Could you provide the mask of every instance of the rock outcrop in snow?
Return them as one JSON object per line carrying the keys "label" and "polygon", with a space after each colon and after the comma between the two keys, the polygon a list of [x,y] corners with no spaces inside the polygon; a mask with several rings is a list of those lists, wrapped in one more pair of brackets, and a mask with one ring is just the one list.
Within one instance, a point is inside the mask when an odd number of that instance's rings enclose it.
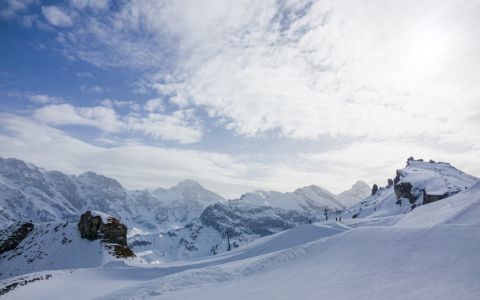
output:
{"label": "rock outcrop in snow", "polygon": [[91,214],[91,212],[86,212],[79,223],[57,222],[31,223],[30,222],[13,224],[0,232],[0,279],[14,276],[35,271],[74,268],[94,267],[103,265],[112,261],[122,261],[127,258],[135,257],[133,251],[128,247],[126,237],[127,227],[114,218],[110,218],[108,222],[104,223],[101,216]]}
{"label": "rock outcrop in snow", "polygon": [[467,174],[459,170],[447,163],[430,161],[416,160],[409,157],[406,167],[397,171],[392,184],[378,190],[375,194],[367,198],[345,211],[344,215],[356,217],[375,216],[390,216],[408,212],[419,206],[431,203],[451,196],[468,189],[480,179]]}
{"label": "rock outcrop in snow", "polygon": [[10,251],[16,248],[28,235],[34,229],[34,225],[29,222],[18,225],[20,226],[14,230],[9,234],[7,230],[0,232],[1,239],[0,242],[0,256],[5,252]]}

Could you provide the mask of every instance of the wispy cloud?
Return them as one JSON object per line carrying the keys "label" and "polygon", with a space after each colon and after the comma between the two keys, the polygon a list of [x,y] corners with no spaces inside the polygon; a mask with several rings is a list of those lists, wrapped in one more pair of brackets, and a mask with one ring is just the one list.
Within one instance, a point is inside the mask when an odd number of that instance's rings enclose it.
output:
{"label": "wispy cloud", "polygon": [[61,8],[56,6],[42,6],[42,10],[43,14],[50,25],[56,26],[59,27],[68,27],[73,25],[73,17],[71,16],[65,11]]}
{"label": "wispy cloud", "polygon": [[106,132],[118,132],[122,130],[123,124],[119,119],[115,111],[112,109],[100,106],[96,107],[75,107],[69,104],[61,104],[59,105],[50,105],[39,108],[34,111],[34,117],[38,120],[47,124],[58,125],[83,125],[97,128]]}
{"label": "wispy cloud", "polygon": [[[118,100],[104,99],[102,102],[103,106],[83,107],[77,107],[67,103],[48,105],[43,106],[34,110],[33,117],[42,123],[56,126],[73,125],[78,125],[96,128],[106,133],[127,133],[132,132],[139,133],[157,140],[175,141],[182,144],[189,144],[199,142],[203,136],[203,129],[201,124],[195,116],[193,110],[178,110],[167,114],[163,114],[151,112],[144,113],[140,112],[139,105],[131,101],[122,101]],[[130,108],[126,114],[119,115],[115,109],[120,107],[125,107]]]}
{"label": "wispy cloud", "polygon": [[316,139],[323,136],[346,136],[370,140],[398,138],[405,136],[436,136],[451,140],[454,132],[466,136],[472,133],[463,126],[467,113],[477,101],[480,91],[474,80],[480,69],[476,53],[480,52],[480,44],[473,33],[480,24],[476,16],[480,5],[439,4],[433,1],[392,3],[374,2],[366,5],[350,1],[338,3],[303,1],[245,1],[233,3],[212,0],[200,3],[193,1],[166,2],[162,1],[127,2],[106,17],[100,18],[95,14],[87,14],[79,25],[58,36],[68,54],[102,67],[123,67],[146,70],[144,85],[179,107],[195,106],[206,110],[209,116],[223,120],[223,126],[239,135],[257,136],[273,131],[292,139]]}

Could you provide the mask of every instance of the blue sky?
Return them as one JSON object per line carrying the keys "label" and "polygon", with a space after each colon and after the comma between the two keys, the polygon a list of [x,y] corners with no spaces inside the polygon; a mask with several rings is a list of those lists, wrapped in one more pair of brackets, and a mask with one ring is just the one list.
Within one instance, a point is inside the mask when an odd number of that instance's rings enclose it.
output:
{"label": "blue sky", "polygon": [[335,192],[349,188],[356,180],[384,184],[410,155],[449,162],[475,175],[480,175],[480,165],[471,163],[480,157],[480,38],[480,4],[475,1],[382,1],[305,1],[301,0],[231,1],[212,0],[148,1],[72,0],[67,1],[7,0],[0,3],[0,156],[21,158],[47,168],[74,174],[90,170],[114,177],[129,188],[152,188],[169,186],[188,177],[229,198],[256,189],[289,191],[304,185],[317,184]]}

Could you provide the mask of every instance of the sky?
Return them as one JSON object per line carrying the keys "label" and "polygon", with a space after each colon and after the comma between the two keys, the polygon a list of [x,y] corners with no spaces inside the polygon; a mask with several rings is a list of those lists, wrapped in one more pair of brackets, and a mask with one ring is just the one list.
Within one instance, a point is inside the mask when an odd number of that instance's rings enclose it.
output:
{"label": "sky", "polygon": [[214,0],[141,1],[79,0],[58,1],[28,0],[5,0],[0,3],[0,156],[20,158],[45,168],[76,174],[91,170],[115,178],[127,188],[139,189],[171,186],[184,179],[192,179],[229,199],[256,189],[291,191],[304,185],[317,184],[337,194],[359,180],[383,186],[410,156],[448,162],[473,175],[480,176],[480,1],[411,1],[375,0],[358,1],[248,0],[236,1]]}

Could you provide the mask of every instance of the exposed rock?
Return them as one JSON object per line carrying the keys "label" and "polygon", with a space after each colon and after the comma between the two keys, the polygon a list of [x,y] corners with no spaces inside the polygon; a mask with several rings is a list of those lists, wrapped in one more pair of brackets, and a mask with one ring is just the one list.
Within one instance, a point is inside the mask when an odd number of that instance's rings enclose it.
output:
{"label": "exposed rock", "polygon": [[123,224],[115,218],[109,217],[107,223],[104,223],[101,216],[95,215],[88,211],[81,215],[78,227],[81,237],[86,239],[93,240],[101,239],[103,243],[115,244],[110,249],[114,248],[114,254],[118,257],[130,257],[134,256],[133,251],[127,246],[127,226]]}
{"label": "exposed rock", "polygon": [[389,178],[387,182],[387,188],[391,187],[391,185],[392,187],[394,183],[392,179]]}
{"label": "exposed rock", "polygon": [[34,225],[31,223],[27,222],[20,225],[20,227],[15,230],[11,235],[0,244],[0,255],[4,253],[5,252],[15,249],[28,235],[34,229]]}
{"label": "exposed rock", "polygon": [[375,195],[377,193],[378,189],[378,185],[376,184],[375,183],[372,187],[372,195]]}
{"label": "exposed rock", "polygon": [[448,193],[441,195],[430,195],[423,191],[423,204],[428,204],[445,198],[449,196],[449,194]]}
{"label": "exposed rock", "polygon": [[412,188],[412,184],[408,182],[401,182],[399,183],[394,185],[394,190],[397,197],[397,199],[406,198],[409,200],[410,204],[414,204],[416,200],[415,196],[411,193]]}
{"label": "exposed rock", "polygon": [[78,226],[79,231],[82,238],[91,240],[95,240],[100,238],[100,225],[103,225],[102,217],[98,216],[93,216],[90,211],[88,211],[81,215],[81,217]]}

